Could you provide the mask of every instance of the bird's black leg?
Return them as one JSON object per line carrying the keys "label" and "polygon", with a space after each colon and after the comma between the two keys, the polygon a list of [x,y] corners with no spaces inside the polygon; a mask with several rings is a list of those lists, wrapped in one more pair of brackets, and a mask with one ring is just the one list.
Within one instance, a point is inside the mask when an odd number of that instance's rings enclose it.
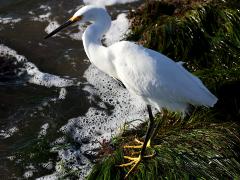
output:
{"label": "bird's black leg", "polygon": [[162,118],[158,121],[156,126],[154,130],[151,135],[150,140],[151,142],[157,134],[158,132],[159,127],[161,126],[162,122],[164,122],[164,121],[167,116],[167,110],[163,109],[162,110]]}
{"label": "bird's black leg", "polygon": [[147,105],[147,108],[149,116],[149,120],[148,129],[146,135],[141,151],[140,155],[143,157],[146,149],[147,144],[151,137],[152,132],[154,128],[154,118],[152,113],[151,106],[149,105]]}
{"label": "bird's black leg", "polygon": [[147,132],[145,135],[145,139],[144,142],[142,142],[135,138],[134,141],[139,144],[141,145],[127,145],[122,148],[127,149],[141,149],[140,153],[141,155],[142,157],[144,153],[144,152],[147,147],[150,147],[150,141],[152,136],[150,135],[153,133],[155,124],[154,122],[154,118],[152,113],[151,106],[149,105],[147,105],[147,108],[149,116],[149,120]]}
{"label": "bird's black leg", "polygon": [[133,166],[131,168],[126,175],[124,179],[127,179],[130,173],[136,168],[143,158],[150,158],[154,156],[155,154],[147,156],[144,156],[145,151],[152,134],[154,127],[154,118],[152,113],[151,106],[149,105],[147,105],[147,109],[149,114],[149,121],[148,128],[143,145],[142,146],[141,151],[139,157],[136,157],[124,156],[124,159],[127,159],[131,161],[131,162],[119,165],[121,167]]}

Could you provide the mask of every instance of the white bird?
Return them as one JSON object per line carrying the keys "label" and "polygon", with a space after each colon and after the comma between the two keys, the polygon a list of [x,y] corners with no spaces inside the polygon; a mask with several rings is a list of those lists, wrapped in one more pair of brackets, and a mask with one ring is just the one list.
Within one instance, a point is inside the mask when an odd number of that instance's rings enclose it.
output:
{"label": "white bird", "polygon": [[[85,51],[89,59],[96,67],[110,76],[122,82],[129,92],[140,97],[146,104],[150,120],[148,129],[145,138],[144,143],[142,143],[140,155],[136,158],[126,156],[124,157],[132,162],[121,165],[123,167],[130,165],[132,166],[126,177],[130,174],[135,167],[137,166],[144,156],[145,150],[151,139],[155,136],[158,125],[155,127],[154,118],[152,114],[151,107],[156,107],[159,111],[166,112],[163,110],[176,111],[184,113],[187,112],[189,105],[200,106],[213,107],[217,100],[217,99],[203,84],[200,79],[189,72],[179,63],[177,63],[160,53],[128,41],[120,41],[108,47],[103,46],[101,42],[101,37],[109,30],[111,23],[111,19],[106,10],[102,7],[92,5],[88,5],[78,10],[68,21],[46,36],[45,38],[48,38],[69,25],[78,22],[89,22],[91,23],[84,32],[82,38]],[[163,113],[163,118],[165,117],[165,113]],[[127,146],[131,148],[135,146]]]}

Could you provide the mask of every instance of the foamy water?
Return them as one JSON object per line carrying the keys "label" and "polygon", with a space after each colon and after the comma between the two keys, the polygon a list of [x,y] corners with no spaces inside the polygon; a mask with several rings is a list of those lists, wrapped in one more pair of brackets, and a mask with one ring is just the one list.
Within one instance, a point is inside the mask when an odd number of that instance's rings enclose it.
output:
{"label": "foamy water", "polygon": [[123,4],[130,3],[138,1],[139,0],[93,0],[95,1],[91,0],[84,0],[82,1],[86,4],[93,4],[107,6],[118,4]]}
{"label": "foamy water", "polygon": [[[91,95],[89,101],[96,101],[96,107],[91,107],[85,115],[75,118],[69,120],[68,124],[67,124],[60,129],[66,133],[70,133],[75,141],[81,142],[81,139],[84,139],[88,138],[92,142],[100,142],[104,140],[108,140],[117,134],[125,122],[138,119],[144,119],[145,106],[136,96],[130,95],[128,91],[124,88],[119,85],[116,81],[107,75],[97,69],[94,65],[90,65],[84,74],[84,76],[87,80],[89,84],[84,87],[84,90],[89,92]],[[90,146],[86,145],[85,149],[90,149],[95,148],[99,146],[99,143],[97,143],[95,147],[90,143]],[[76,127],[81,129],[79,133],[77,128],[76,131],[71,131]],[[101,101],[97,101],[94,97],[99,97]],[[109,113],[109,107],[111,110]]]}
{"label": "foamy water", "polygon": [[[58,162],[51,161],[42,163],[39,165],[47,170],[55,169],[55,172],[47,176],[41,177],[38,179],[57,179],[65,175],[65,169],[77,170],[81,172],[79,176],[81,180],[89,173],[93,165],[87,157],[92,154],[97,154],[97,149],[101,147],[101,142],[110,140],[113,137],[120,133],[125,123],[135,120],[130,126],[138,124],[148,116],[145,110],[145,106],[138,98],[131,95],[113,79],[107,75],[101,72],[92,65],[86,69],[86,64],[91,64],[86,59],[78,59],[70,53],[75,53],[74,48],[80,48],[81,46],[77,46],[77,42],[75,47],[56,46],[59,48],[67,48],[62,51],[57,51],[61,57],[69,57],[68,59],[61,58],[60,61],[74,60],[77,69],[84,61],[85,66],[81,71],[85,70],[83,74],[83,79],[81,73],[73,73],[78,83],[68,78],[52,74],[51,67],[58,73],[60,68],[65,68],[58,62],[60,66],[54,69],[53,65],[48,69],[46,65],[39,60],[39,61],[26,54],[22,55],[9,46],[0,43],[0,57],[4,58],[8,57],[18,65],[14,70],[19,78],[27,77],[24,83],[25,87],[31,84],[38,85],[33,88],[42,86],[43,89],[53,87],[51,90],[58,93],[52,96],[48,94],[45,100],[44,97],[46,95],[39,90],[38,95],[30,94],[34,98],[38,98],[41,93],[41,99],[37,102],[36,109],[33,110],[35,114],[44,117],[36,131],[35,138],[47,138],[49,133],[53,131],[59,131],[66,135],[57,138],[50,144],[53,146],[52,151],[58,152]],[[55,7],[48,5],[37,5],[34,9],[25,9],[29,16],[24,19],[20,18],[0,19],[3,24],[11,24],[24,22],[28,21],[37,27],[34,31],[39,27],[42,34],[50,32],[56,28],[62,23],[57,17],[61,15],[53,11]],[[126,14],[120,14],[113,21],[110,29],[104,38],[105,44],[110,45],[124,38],[126,33],[128,32],[129,24]],[[68,112],[72,107],[72,103],[68,104],[72,95],[73,98],[82,96],[90,102],[84,108],[80,107],[72,115],[68,115],[65,120],[61,119],[61,125],[66,123],[59,129],[54,126],[59,122],[58,116],[50,114],[64,102],[64,111]],[[81,40],[84,29],[81,24],[57,34],[61,41],[69,44]],[[24,133],[17,123],[13,126],[0,130],[1,139],[9,139],[20,133]],[[30,163],[28,166],[23,167],[24,170],[21,178],[33,178],[35,174],[39,171],[38,167]],[[95,1],[95,3],[105,5],[122,4],[136,1],[134,0],[111,1]],[[49,44],[55,41],[57,46],[58,38],[51,41],[37,41],[35,42],[41,50],[36,53],[41,53],[44,48],[50,46]],[[81,6],[77,6],[66,10],[66,17],[70,16]],[[33,123],[32,113],[27,123]],[[76,89],[80,91],[79,96],[75,96]],[[65,144],[69,144],[69,146],[62,148],[58,147]],[[19,160],[12,156],[11,161],[17,161]],[[76,148],[73,144],[80,144],[80,148]],[[58,74],[67,74],[68,71],[63,71]],[[94,2],[86,0],[86,4]],[[71,32],[75,27],[78,31]],[[57,111],[63,119],[62,113]],[[70,143],[66,137],[71,138]],[[49,71],[44,73],[45,68]],[[41,58],[46,58],[46,56],[41,56]],[[39,68],[35,65],[39,63]],[[87,93],[81,94],[82,91]],[[22,50],[24,47],[18,48]],[[47,120],[44,122],[45,116]],[[45,50],[46,54],[49,51]],[[50,64],[54,61],[49,61]],[[54,48],[52,43],[51,47]]]}
{"label": "foamy water", "polygon": [[45,28],[45,32],[48,34],[61,25],[56,21],[49,21],[49,23],[47,27]]}
{"label": "foamy water", "polygon": [[49,87],[66,87],[71,86],[73,85],[73,81],[69,79],[64,78],[54,75],[47,73],[42,72],[32,63],[27,60],[23,55],[19,55],[16,51],[2,44],[0,44],[0,57],[10,57],[14,58],[16,62],[14,63],[22,63],[22,66],[19,71],[19,76],[24,73],[27,73],[28,77],[28,82],[34,84]]}
{"label": "foamy water", "polygon": [[5,130],[0,130],[0,137],[4,138],[5,139],[10,137],[19,131],[18,127],[12,127],[12,128]]}
{"label": "foamy water", "polygon": [[[84,86],[84,90],[90,92],[89,101],[95,102],[95,107],[90,107],[85,115],[70,119],[67,124],[62,127],[61,131],[69,137],[69,136],[77,143],[81,144],[80,148],[76,149],[72,147],[66,149],[58,150],[59,158],[62,159],[58,162],[64,163],[64,169],[60,163],[56,167],[57,175],[64,174],[65,168],[76,169],[80,172],[80,179],[85,177],[90,171],[93,164],[89,160],[84,154],[95,154],[97,149],[101,147],[101,142],[108,141],[113,137],[120,133],[123,127],[127,123],[130,128],[135,126],[142,122],[147,117],[147,113],[145,111],[145,104],[136,97],[130,94],[127,90],[120,86],[117,82],[107,75],[100,71],[92,65],[85,71],[84,76],[89,84]],[[132,124],[128,122],[133,121]],[[80,158],[81,163],[78,162]]]}
{"label": "foamy water", "polygon": [[110,28],[106,34],[105,37],[105,42],[108,46],[125,38],[130,26],[129,18],[128,20],[127,15],[128,14],[122,13],[118,15],[116,20],[113,20]]}
{"label": "foamy water", "polygon": [[11,17],[5,17],[1,18],[0,16],[0,24],[12,24],[20,22],[22,19],[20,18],[15,18],[15,19]]}

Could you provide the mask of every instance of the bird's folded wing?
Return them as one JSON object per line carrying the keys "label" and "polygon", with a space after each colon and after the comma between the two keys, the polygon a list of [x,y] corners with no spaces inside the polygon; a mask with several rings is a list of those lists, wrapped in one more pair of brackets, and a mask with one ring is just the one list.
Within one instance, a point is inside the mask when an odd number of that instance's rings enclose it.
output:
{"label": "bird's folded wing", "polygon": [[155,51],[142,47],[130,42],[122,42],[118,43],[118,51],[115,51],[114,54],[115,59],[113,61],[118,77],[123,83],[127,88],[130,91],[134,93],[147,98],[163,100],[164,101],[184,103],[189,103],[195,105],[203,105],[210,106],[216,97],[210,93],[206,87],[202,83],[199,79],[190,73],[181,66],[173,61],[167,57]]}

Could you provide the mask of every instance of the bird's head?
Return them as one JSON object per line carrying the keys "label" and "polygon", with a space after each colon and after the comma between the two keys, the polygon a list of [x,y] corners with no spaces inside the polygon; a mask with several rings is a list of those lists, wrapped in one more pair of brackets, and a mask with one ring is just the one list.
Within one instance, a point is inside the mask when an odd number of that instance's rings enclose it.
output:
{"label": "bird's head", "polygon": [[105,9],[105,8],[99,6],[93,5],[88,5],[81,8],[68,20],[63,24],[58,27],[58,28],[54,30],[45,37],[45,39],[46,39],[54,35],[55,34],[68,26],[77,22],[81,22],[82,23],[98,21],[105,20],[107,19],[108,21],[111,20],[108,14]]}

